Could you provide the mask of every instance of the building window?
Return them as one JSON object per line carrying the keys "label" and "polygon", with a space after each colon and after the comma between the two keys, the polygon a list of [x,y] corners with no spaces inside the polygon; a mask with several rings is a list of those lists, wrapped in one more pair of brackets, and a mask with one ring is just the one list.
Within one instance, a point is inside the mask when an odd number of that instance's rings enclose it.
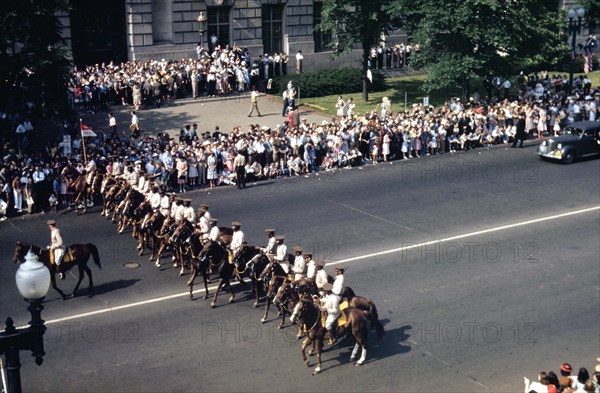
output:
{"label": "building window", "polygon": [[326,51],[331,51],[330,45],[332,41],[331,33],[326,33],[315,30],[316,26],[320,24],[322,19],[321,17],[322,13],[323,3],[320,1],[314,1],[313,4],[313,35],[315,46],[315,52]]}
{"label": "building window", "polygon": [[218,40],[217,44],[223,48],[230,44],[230,7],[211,7],[207,9],[207,32],[209,40],[213,33],[217,36]]}
{"label": "building window", "polygon": [[282,48],[283,32],[283,15],[284,5],[280,4],[276,4],[272,5],[262,5],[262,29],[263,45],[265,53],[283,52]]}

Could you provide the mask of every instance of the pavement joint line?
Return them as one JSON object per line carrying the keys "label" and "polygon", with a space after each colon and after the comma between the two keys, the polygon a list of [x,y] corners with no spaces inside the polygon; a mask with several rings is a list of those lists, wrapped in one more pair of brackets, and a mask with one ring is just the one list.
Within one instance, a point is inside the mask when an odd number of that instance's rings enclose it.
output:
{"label": "pavement joint line", "polygon": [[[389,250],[364,255],[327,263],[326,266],[355,261],[398,252],[418,247],[450,241],[499,231],[538,223],[591,212],[600,210],[600,206],[596,206],[577,210],[520,222],[454,236],[445,238],[401,247]],[[160,302],[177,298],[188,296],[190,292],[183,292],[150,299],[108,308],[91,311],[50,320],[46,321],[46,324],[52,324],[106,313]],[[204,292],[203,288],[193,291],[193,294]],[[208,290],[214,290],[217,286],[212,286]],[[239,285],[236,281],[230,285]]]}

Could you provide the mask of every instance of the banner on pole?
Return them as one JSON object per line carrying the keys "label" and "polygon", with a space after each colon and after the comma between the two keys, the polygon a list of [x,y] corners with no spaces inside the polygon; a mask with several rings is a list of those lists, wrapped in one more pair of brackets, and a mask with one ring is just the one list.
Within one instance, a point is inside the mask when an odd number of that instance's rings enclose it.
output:
{"label": "banner on pole", "polygon": [[82,137],[96,137],[97,135],[90,127],[82,123],[81,124],[81,131]]}

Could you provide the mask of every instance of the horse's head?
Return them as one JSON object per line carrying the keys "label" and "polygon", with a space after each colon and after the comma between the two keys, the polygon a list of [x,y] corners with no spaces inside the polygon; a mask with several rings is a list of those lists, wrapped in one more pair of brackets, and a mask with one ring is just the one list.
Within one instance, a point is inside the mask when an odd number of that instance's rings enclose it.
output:
{"label": "horse's head", "polygon": [[13,263],[17,264],[25,261],[25,256],[31,247],[31,245],[27,243],[23,243],[18,241],[16,243],[15,252],[13,258]]}
{"label": "horse's head", "polygon": [[290,298],[290,292],[292,288],[290,282],[286,279],[278,289],[273,300],[273,304],[277,305],[281,305],[281,304],[286,302],[286,300]]}
{"label": "horse's head", "polygon": [[313,299],[303,299],[294,306],[290,320],[293,324],[296,318],[301,319],[305,319],[305,315],[310,311],[315,309],[315,307]]}

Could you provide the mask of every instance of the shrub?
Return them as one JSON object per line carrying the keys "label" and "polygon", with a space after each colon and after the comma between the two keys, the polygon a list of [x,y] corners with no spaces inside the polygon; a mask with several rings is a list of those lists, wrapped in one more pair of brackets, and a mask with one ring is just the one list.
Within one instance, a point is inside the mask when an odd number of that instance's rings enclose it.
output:
{"label": "shrub", "polygon": [[[292,79],[295,86],[300,87],[302,98],[318,97],[330,95],[357,93],[362,91],[362,78],[360,69],[347,67],[340,69],[331,69],[310,73],[306,73],[281,76],[273,79],[271,92],[281,94],[286,87],[289,80]],[[385,81],[382,75],[375,71],[373,74],[373,81],[369,86],[369,91],[382,91],[386,89]]]}

